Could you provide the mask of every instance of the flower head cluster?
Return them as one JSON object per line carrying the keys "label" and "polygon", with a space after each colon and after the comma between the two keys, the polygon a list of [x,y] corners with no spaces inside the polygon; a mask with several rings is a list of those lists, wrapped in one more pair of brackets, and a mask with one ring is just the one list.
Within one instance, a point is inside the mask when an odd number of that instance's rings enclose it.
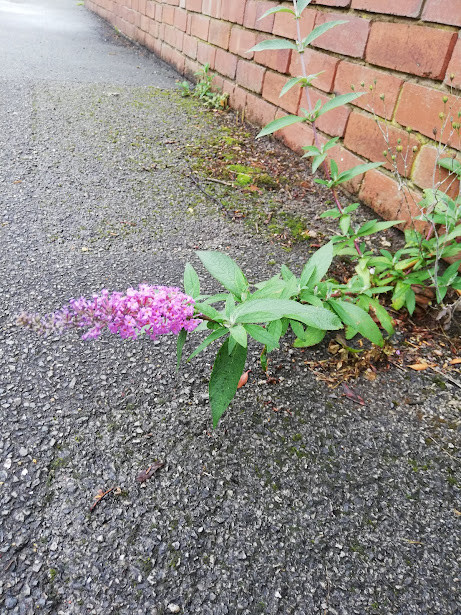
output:
{"label": "flower head cluster", "polygon": [[88,300],[84,297],[70,300],[68,305],[52,313],[44,315],[23,313],[17,318],[17,323],[41,334],[62,333],[67,330],[77,328],[88,328],[81,338],[85,340],[98,338],[105,327],[112,333],[117,333],[123,338],[136,339],[140,334],[144,333],[153,339],[160,335],[172,332],[177,335],[181,330],[193,331],[202,321],[193,318],[194,310],[194,300],[180,291],[178,288],[161,286],[150,286],[142,284],[137,289],[129,288],[125,294],[117,292],[110,294],[106,289]]}

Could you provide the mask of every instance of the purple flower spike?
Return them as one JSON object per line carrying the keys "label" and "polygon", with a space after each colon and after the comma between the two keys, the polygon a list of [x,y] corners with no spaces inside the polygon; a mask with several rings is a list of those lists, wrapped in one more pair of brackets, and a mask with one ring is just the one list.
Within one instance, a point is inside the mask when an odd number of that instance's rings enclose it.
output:
{"label": "purple flower spike", "polygon": [[88,328],[81,338],[85,340],[98,338],[105,327],[112,333],[117,333],[123,338],[135,339],[144,332],[153,340],[158,336],[169,333],[179,334],[182,329],[191,332],[200,324],[201,320],[193,318],[195,301],[175,287],[153,286],[142,284],[137,289],[129,288],[124,295],[118,292],[110,293],[106,290],[88,300],[83,297],[70,300],[68,305],[53,313],[44,315],[23,313],[17,318],[17,324],[35,331],[40,334],[62,333],[67,330],[77,328]]}

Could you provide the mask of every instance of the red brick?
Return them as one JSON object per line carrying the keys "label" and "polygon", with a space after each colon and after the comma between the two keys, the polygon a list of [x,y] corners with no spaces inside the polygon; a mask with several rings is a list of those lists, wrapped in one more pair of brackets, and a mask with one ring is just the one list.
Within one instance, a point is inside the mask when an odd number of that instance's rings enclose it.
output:
{"label": "red brick", "polygon": [[[341,106],[326,113],[319,118],[316,123],[317,128],[323,132],[331,136],[338,136],[342,137],[344,134],[349,116],[351,112],[350,108],[345,106]],[[311,88],[309,92],[313,107],[319,99],[320,101],[321,99],[322,105],[329,101],[331,97],[327,96],[318,90]],[[300,107],[307,108],[307,105],[302,98]]]}
{"label": "red brick", "polygon": [[[396,162],[399,173],[403,176],[409,176],[415,156],[414,147],[418,148],[419,144],[417,139],[403,130],[384,123],[379,124],[372,116],[353,112],[349,119],[343,144],[350,150],[374,162],[385,162],[385,168],[392,170],[393,166],[391,161],[387,162],[382,152],[388,148],[386,141],[385,134],[391,148],[391,153],[395,155],[395,149],[400,138],[403,150],[400,154],[396,154]],[[402,156],[406,158],[405,162]]]}
{"label": "red brick", "polygon": [[[414,165],[412,179],[416,185],[423,189],[436,187],[454,198],[459,194],[460,186],[460,182],[456,179],[456,175],[450,174],[447,170],[436,165],[436,161],[442,158],[453,157],[453,153],[448,151],[442,153],[442,155],[438,154],[437,148],[426,144],[421,150]],[[458,154],[458,159],[461,164],[461,158]]]}
{"label": "red brick", "polygon": [[241,110],[245,109],[246,103],[247,92],[242,87],[236,86],[231,94],[229,99],[229,103],[232,108],[240,111]]}
{"label": "red brick", "polygon": [[202,65],[209,64],[211,69],[214,69],[215,66],[216,48],[209,44],[198,41],[197,50],[197,61]]}
{"label": "red brick", "polygon": [[245,58],[251,59],[255,56],[253,52],[248,53],[248,50],[252,48],[256,43],[256,34],[244,28],[233,26],[231,31],[229,45],[229,51]]}
{"label": "red brick", "polygon": [[141,17],[141,29],[148,33],[149,29],[149,25],[151,22],[151,21],[147,16],[143,15]]}
{"label": "red brick", "polygon": [[366,53],[366,58],[368,62],[396,70],[434,79],[443,80],[452,51],[456,41],[456,33],[444,30],[422,26],[397,23],[375,22],[372,26]]}
{"label": "red brick", "polygon": [[231,27],[230,23],[212,19],[210,25],[208,37],[208,41],[213,44],[228,50]]}
{"label": "red brick", "polygon": [[459,0],[427,0],[423,11],[422,18],[425,21],[434,22],[442,24],[446,24],[461,27],[461,6]]}
{"label": "red brick", "polygon": [[184,35],[183,50],[184,54],[191,58],[195,60],[197,56],[197,48],[198,44],[197,40],[193,37],[188,35]]}
{"label": "red brick", "polygon": [[246,4],[246,0],[225,0],[222,9],[222,13],[221,18],[228,21],[242,25],[243,24]]}
{"label": "red brick", "polygon": [[259,94],[262,90],[262,86],[266,69],[254,63],[239,59],[237,67],[236,78],[237,84]]}
{"label": "red brick", "polygon": [[367,204],[384,219],[405,220],[409,223],[412,218],[420,214],[418,203],[421,198],[421,194],[415,191],[411,191],[407,188],[399,189],[399,184],[393,179],[381,172],[376,170],[372,170],[365,174],[365,176],[359,194],[359,198]]}
{"label": "red brick", "polygon": [[163,22],[163,8],[161,5],[157,4],[155,10],[155,17],[156,21],[161,22]]}
{"label": "red brick", "polygon": [[346,13],[319,13],[316,22],[316,26],[320,25],[328,21],[343,20],[349,22],[337,26],[328,31],[315,40],[313,45],[318,47],[345,55],[362,58],[364,55],[370,28],[370,22],[365,19],[350,16]]}
{"label": "red brick", "polygon": [[398,15],[415,18],[419,16],[423,0],[352,0],[352,4],[351,8],[376,13]]}
{"label": "red brick", "polygon": [[248,92],[246,96],[245,116],[248,121],[259,126],[263,126],[275,119],[276,107],[259,97]]}
{"label": "red brick", "polygon": [[[314,142],[314,133],[312,127],[306,122],[294,124],[276,132],[274,134],[277,139],[281,141],[288,147],[299,154],[304,154],[302,147],[312,145]],[[276,116],[276,119],[286,116],[285,114],[279,111]]]}
{"label": "red brick", "polygon": [[215,68],[218,72],[227,77],[234,79],[236,74],[237,62],[238,58],[233,54],[218,48],[216,49]]}
{"label": "red brick", "polygon": [[167,42],[170,46],[175,47],[176,47],[176,33],[178,32],[174,27],[169,25],[165,25],[164,38],[165,42]]}
{"label": "red brick", "polygon": [[259,19],[267,10],[276,6],[274,3],[266,1],[252,0],[247,0],[243,25],[248,28],[272,33],[274,21],[274,15],[271,15],[259,21]]}
{"label": "red brick", "polygon": [[[352,91],[351,84],[356,92],[363,91],[367,93],[355,100],[352,104],[364,109],[370,110],[379,116],[388,119],[392,118],[397,99],[403,82],[401,79],[383,71],[378,71],[368,67],[345,61],[342,61],[339,65],[336,75],[334,90],[337,94],[344,94]],[[381,94],[385,95],[384,102],[380,98]],[[374,88],[370,93],[370,86]],[[360,85],[364,82],[364,86]]]}
{"label": "red brick", "polygon": [[267,71],[264,79],[263,90],[262,94],[264,98],[292,114],[297,114],[301,93],[301,89],[297,85],[281,98],[280,93],[288,78],[271,71]]}
{"label": "red brick", "polygon": [[[202,7],[202,13],[209,16],[220,19],[222,16],[222,8],[223,0],[203,0]],[[228,2],[230,0],[224,0],[224,2]]]}
{"label": "red brick", "polygon": [[[319,76],[315,78],[313,82],[316,87],[327,92],[332,92],[338,64],[340,60],[334,56],[308,48],[303,55],[305,60],[307,75],[322,72]],[[293,52],[291,64],[289,70],[290,74],[294,76],[302,76],[302,68],[299,54]]]}
{"label": "red brick", "polygon": [[222,91],[225,93],[229,94],[229,99],[233,94],[236,86],[233,82],[226,79],[223,79]]}
{"label": "red brick", "polygon": [[202,10],[202,0],[186,0],[186,4],[185,8],[190,11],[199,12],[203,11]]}
{"label": "red brick", "polygon": [[165,44],[162,44],[162,58],[167,62],[171,64],[176,68],[178,72],[182,74],[184,72],[185,58],[181,53]]}
{"label": "red brick", "polygon": [[175,11],[174,22],[174,26],[178,29],[184,32],[186,31],[187,21],[187,13],[185,10],[177,8]]}
{"label": "red brick", "polygon": [[[457,149],[461,149],[460,139],[455,136],[450,138],[450,131],[448,126],[441,135],[441,121],[438,115],[445,110],[448,117],[453,118],[454,121],[458,121],[457,116],[458,111],[461,111],[461,102],[457,97],[447,94],[443,91],[437,90],[416,84],[407,82],[403,87],[401,96],[395,116],[395,120],[404,126],[408,126],[429,137],[434,138],[434,130],[437,130],[437,141],[440,137],[443,143],[451,141],[451,145]],[[446,104],[443,103],[443,99],[446,95],[448,99]]]}
{"label": "red brick", "polygon": [[[258,63],[273,69],[277,72],[284,74],[288,72],[288,68],[291,60],[291,50],[271,50],[267,51],[255,52],[254,57],[255,61]],[[267,35],[260,35],[257,39],[258,43],[263,40],[267,40]]]}
{"label": "red brick", "polygon": [[[333,148],[329,149],[327,159],[335,161],[338,167],[339,173],[353,168],[354,167],[365,163],[366,161],[353,154],[348,150],[339,144],[336,144]],[[364,177],[364,173],[355,177],[348,182],[341,183],[341,187],[352,193],[357,193]],[[320,135],[319,140],[322,145],[324,145],[328,139]]]}
{"label": "red brick", "polygon": [[201,67],[199,63],[192,60],[186,57],[185,60],[184,74],[191,80],[193,81],[196,79],[195,74]]}
{"label": "red brick", "polygon": [[193,14],[192,18],[191,27],[191,34],[203,40],[207,40],[209,31],[210,22],[210,18],[202,15]]}
{"label": "red brick", "polygon": [[[298,36],[296,22],[292,14],[282,12],[275,15],[275,18],[273,28],[273,34],[285,38],[297,40]],[[305,9],[300,20],[300,24],[301,38],[305,38],[313,29],[317,13],[315,10]],[[283,3],[283,6],[293,9],[293,3]]]}
{"label": "red brick", "polygon": [[174,7],[170,6],[164,6],[163,9],[163,15],[162,19],[165,24],[172,25],[174,24],[174,19],[175,11]]}
{"label": "red brick", "polygon": [[156,19],[156,5],[152,2],[148,2],[146,6],[146,14],[148,17],[152,19]]}
{"label": "red brick", "polygon": [[139,0],[139,10],[142,15],[146,15],[146,10],[147,0]]}
{"label": "red brick", "polygon": [[451,87],[461,89],[461,35],[459,35],[458,39],[449,64],[448,67],[445,79],[445,83]]}

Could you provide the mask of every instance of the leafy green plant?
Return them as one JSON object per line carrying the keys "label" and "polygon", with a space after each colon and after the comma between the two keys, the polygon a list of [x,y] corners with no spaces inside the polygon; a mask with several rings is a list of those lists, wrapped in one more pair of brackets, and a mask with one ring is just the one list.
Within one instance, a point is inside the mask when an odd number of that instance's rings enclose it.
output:
{"label": "leafy green plant", "polygon": [[188,81],[184,81],[179,84],[180,93],[182,97],[192,96],[199,99],[207,108],[222,109],[227,108],[229,95],[226,93],[222,93],[221,90],[212,90],[213,75],[209,73],[210,66],[207,62],[204,66],[194,73],[198,79],[195,86],[192,90]]}

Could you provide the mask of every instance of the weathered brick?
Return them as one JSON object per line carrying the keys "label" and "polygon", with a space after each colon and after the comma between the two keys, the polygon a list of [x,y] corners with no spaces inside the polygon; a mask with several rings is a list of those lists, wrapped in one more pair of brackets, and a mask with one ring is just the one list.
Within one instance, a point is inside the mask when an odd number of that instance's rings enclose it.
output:
{"label": "weathered brick", "polygon": [[202,65],[209,64],[211,69],[214,69],[215,66],[216,48],[211,45],[207,43],[203,43],[202,41],[198,41],[197,50],[197,61]]}
{"label": "weathered brick", "polygon": [[453,52],[447,71],[445,79],[446,84],[457,89],[461,89],[461,34],[460,34]]}
{"label": "weathered brick", "polygon": [[185,60],[184,73],[189,79],[193,80],[197,77],[195,77],[195,73],[200,69],[200,64],[191,59],[186,57]]}
{"label": "weathered brick", "polygon": [[242,25],[243,24],[246,4],[246,0],[225,0],[225,1],[222,7],[222,13],[221,18],[230,22]]}
{"label": "weathered brick", "polygon": [[147,16],[143,15],[141,17],[141,29],[148,33],[149,29],[149,25],[151,22],[151,21]]}
{"label": "weathered brick", "polygon": [[[276,14],[274,19],[273,32],[274,35],[289,39],[298,40],[296,21],[290,13],[281,12]],[[313,29],[317,13],[315,10],[305,9],[300,20],[300,24],[301,38],[305,38]],[[293,8],[293,3],[286,2],[282,5],[287,8]]]}
{"label": "weathered brick", "polygon": [[147,14],[146,13],[146,10],[147,0],[139,0],[139,12],[143,15]]}
{"label": "weathered brick", "polygon": [[372,170],[365,174],[365,176],[359,194],[359,198],[364,202],[369,205],[383,218],[389,220],[404,220],[410,223],[412,218],[420,214],[420,211],[417,204],[421,198],[421,193],[405,188],[400,189],[399,184],[393,179],[381,172],[376,170]]}
{"label": "weathered brick", "polygon": [[157,5],[150,1],[148,1],[146,7],[146,14],[149,18],[154,19],[156,19],[156,13]]}
{"label": "weathered brick", "polygon": [[[203,0],[202,5],[202,13],[210,16],[214,18],[220,19],[222,16],[222,8],[223,0]],[[223,1],[229,1],[225,0]]]}
{"label": "weathered brick", "polygon": [[459,0],[427,0],[423,10],[422,19],[425,21],[434,22],[442,24],[446,24],[461,27],[461,6]]}
{"label": "weathered brick", "polygon": [[231,79],[234,79],[236,74],[237,64],[238,57],[235,55],[223,50],[224,49],[216,48],[215,69],[221,74]]}
{"label": "weathered brick", "polygon": [[229,101],[230,106],[234,109],[240,111],[245,109],[246,102],[247,92],[246,90],[238,86],[236,86],[230,96]]}
{"label": "weathered brick", "polygon": [[387,161],[382,152],[389,146],[392,150],[391,154],[395,154],[394,148],[398,145],[399,138],[404,151],[396,155],[397,168],[401,176],[409,176],[416,154],[412,148],[418,148],[419,143],[416,137],[403,130],[384,123],[379,125],[372,116],[353,112],[349,118],[343,145],[350,150],[374,162],[384,162],[385,168],[393,169],[392,161]]}
{"label": "weathered brick", "polygon": [[[458,121],[457,114],[461,109],[461,101],[453,95],[446,94],[445,92],[417,84],[406,82],[403,87],[402,92],[395,116],[396,121],[405,126],[410,127],[431,138],[435,136],[444,143],[451,142],[452,148],[461,149],[460,139],[455,135],[450,135],[451,131],[448,125],[440,135],[442,122],[439,118],[439,114],[444,111],[449,118]],[[444,97],[448,97],[447,103],[442,102]]]}
{"label": "weathered brick", "polygon": [[210,18],[202,15],[193,14],[192,18],[191,27],[191,34],[203,40],[208,40],[208,36],[210,23]]}
{"label": "weathered brick", "polygon": [[168,45],[163,42],[161,50],[161,57],[167,62],[175,66],[179,73],[183,74],[184,70],[185,59],[182,54]]}
{"label": "weathered brick", "polygon": [[[454,157],[452,152],[443,152],[441,156],[435,146],[426,145],[422,147],[413,167],[412,179],[415,184],[421,188],[429,188],[436,187],[454,198],[459,194],[460,187],[460,183],[455,174],[450,174],[447,170],[438,166],[436,162],[442,158]],[[458,155],[458,159],[461,164],[461,156]]]}
{"label": "weathered brick", "polygon": [[[312,145],[314,142],[314,133],[312,127],[306,122],[294,124],[276,132],[274,135],[277,139],[281,141],[288,147],[299,154],[304,154],[302,147]],[[278,111],[275,118],[278,119],[286,115],[282,112]]]}
{"label": "weathered brick", "polygon": [[212,44],[216,45],[224,49],[228,49],[229,45],[229,41],[231,29],[231,24],[227,22],[212,19],[210,23],[208,38],[208,41]]}
{"label": "weathered brick", "polygon": [[[338,64],[340,60],[334,56],[329,55],[325,53],[308,48],[304,54],[304,58],[306,66],[307,75],[322,73],[314,79],[313,84],[318,88],[326,92],[332,92]],[[302,68],[299,54],[293,52],[289,71],[292,76],[302,76]]]}
{"label": "weathered brick", "polygon": [[[367,93],[355,100],[352,104],[364,109],[373,111],[376,115],[388,119],[392,118],[395,106],[403,81],[397,77],[388,73],[346,61],[342,61],[339,65],[334,86],[334,91],[339,94],[351,93],[353,85],[356,92],[365,91]],[[384,94],[384,101],[379,97]],[[374,88],[370,93],[370,86]],[[364,82],[364,86],[360,85]]]}
{"label": "weathered brick", "polygon": [[352,4],[351,8],[376,13],[398,15],[415,18],[419,16],[423,0],[352,0]]}
{"label": "weathered brick", "polygon": [[170,25],[174,25],[174,22],[175,8],[171,6],[164,6],[163,9],[163,15],[162,19],[164,23]]}
{"label": "weathered brick", "polygon": [[375,22],[372,26],[365,57],[368,62],[396,70],[434,79],[443,79],[456,41],[456,33],[448,31],[424,26],[397,23]]}
{"label": "weathered brick", "polygon": [[261,127],[275,119],[276,107],[268,102],[255,95],[248,92],[246,96],[245,116],[247,120]]}
{"label": "weathered brick", "polygon": [[272,103],[293,114],[297,114],[301,93],[301,89],[297,85],[281,98],[280,93],[287,80],[286,77],[283,76],[271,71],[267,71],[265,75],[262,94],[265,99]]}
{"label": "weathered brick", "polygon": [[229,51],[245,58],[251,59],[255,56],[253,52],[248,53],[248,50],[252,48],[256,43],[256,34],[253,32],[237,26],[233,26],[231,30],[229,45]]}
{"label": "weathered brick", "polygon": [[[292,54],[291,50],[271,50],[267,51],[256,52],[253,57],[257,63],[262,64],[280,73],[284,74],[288,72]],[[268,38],[266,35],[260,35],[257,39],[257,43]]]}
{"label": "weathered brick", "polygon": [[183,47],[183,51],[185,55],[194,60],[197,58],[197,51],[198,43],[196,38],[186,34],[184,36]]}
{"label": "weathered brick", "polygon": [[274,15],[271,15],[259,21],[259,19],[267,10],[276,6],[273,2],[254,0],[247,0],[243,25],[248,28],[272,33],[274,21]]}
{"label": "weathered brick", "polygon": [[186,31],[187,21],[187,13],[184,9],[176,8],[175,11],[174,22],[174,26],[178,29],[184,32]]}
{"label": "weathered brick", "polygon": [[199,12],[203,11],[202,10],[202,0],[186,0],[186,4],[185,8],[190,11]]}
{"label": "weathered brick", "polygon": [[[346,106],[340,106],[320,116],[316,123],[318,129],[331,136],[337,136],[342,137],[345,131],[349,116],[351,112],[350,108]],[[313,107],[319,99],[323,105],[332,98],[320,91],[310,87],[309,93]],[[302,96],[300,106],[307,109],[307,104]]]}
{"label": "weathered brick", "polygon": [[337,26],[322,35],[313,42],[314,46],[318,47],[348,56],[362,58],[364,55],[370,28],[370,22],[366,19],[351,16],[346,13],[319,13],[315,25],[317,26],[329,21],[343,20],[348,22]]}
{"label": "weathered brick", "polygon": [[320,5],[332,7],[345,8],[349,7],[351,0],[312,0],[312,5]]}
{"label": "weathered brick", "polygon": [[266,69],[263,67],[251,62],[239,59],[237,67],[236,78],[237,84],[242,86],[249,90],[259,94],[262,90],[262,86]]}

